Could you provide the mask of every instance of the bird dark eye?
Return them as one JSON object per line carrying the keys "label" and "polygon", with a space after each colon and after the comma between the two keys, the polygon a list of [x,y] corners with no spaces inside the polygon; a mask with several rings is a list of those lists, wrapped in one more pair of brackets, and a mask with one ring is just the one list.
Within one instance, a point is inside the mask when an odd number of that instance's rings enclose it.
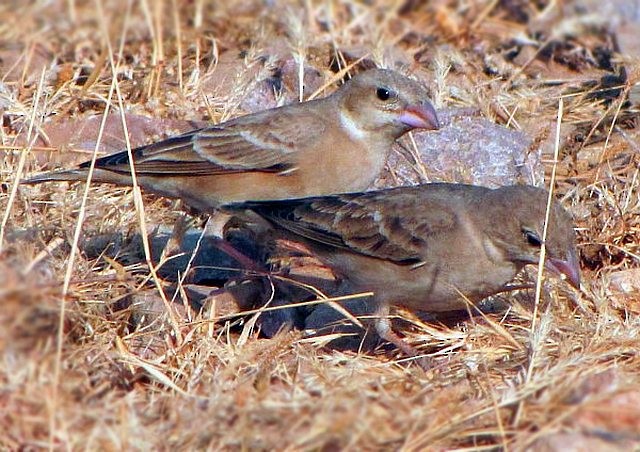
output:
{"label": "bird dark eye", "polygon": [[542,243],[542,241],[538,234],[532,231],[528,230],[523,230],[523,233],[529,245],[536,247],[541,247]]}
{"label": "bird dark eye", "polygon": [[390,90],[386,88],[379,87],[376,91],[376,95],[380,100],[384,101],[388,100],[391,96],[392,94]]}

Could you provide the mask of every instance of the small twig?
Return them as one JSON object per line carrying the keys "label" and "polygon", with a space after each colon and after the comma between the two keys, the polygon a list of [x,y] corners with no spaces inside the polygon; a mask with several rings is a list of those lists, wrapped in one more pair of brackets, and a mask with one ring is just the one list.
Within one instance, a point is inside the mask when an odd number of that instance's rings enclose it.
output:
{"label": "small twig", "polygon": [[[536,336],[537,320],[542,290],[542,285],[544,273],[544,265],[546,254],[546,247],[545,243],[547,235],[553,198],[560,144],[560,133],[563,114],[563,99],[559,98],[554,153],[554,161],[550,178],[549,187],[549,191],[542,237],[542,243],[539,259],[533,313],[530,331],[531,341],[531,355],[525,379],[525,386],[531,380],[536,361],[540,339],[534,340]],[[524,398],[519,402],[514,419],[513,426],[518,427],[524,411]]]}
{"label": "small twig", "polygon": [[370,297],[374,296],[373,292],[365,292],[361,293],[343,296],[313,300],[305,302],[294,303],[283,305],[255,308],[257,309],[243,311],[209,319],[192,322],[191,325],[198,325],[206,323],[222,321],[259,313],[274,311],[295,307],[311,306],[313,305],[334,303],[356,299]]}
{"label": "small twig", "polygon": [[11,189],[8,202],[0,226],[0,251],[2,250],[3,242],[6,229],[11,212],[13,204],[15,201],[20,180],[26,163],[26,159],[33,144],[37,138],[37,134],[32,136],[33,130],[36,127],[35,122],[38,109],[38,104],[43,95],[43,90],[45,75],[45,68],[43,68],[37,90],[36,91],[31,114],[27,135],[27,152],[22,152],[19,159],[18,166],[15,172],[15,177]]}

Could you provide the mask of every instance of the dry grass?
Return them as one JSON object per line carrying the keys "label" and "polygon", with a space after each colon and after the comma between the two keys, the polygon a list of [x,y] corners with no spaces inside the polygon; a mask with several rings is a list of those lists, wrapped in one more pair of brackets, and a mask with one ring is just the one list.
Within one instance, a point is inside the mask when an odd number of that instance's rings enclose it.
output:
{"label": "dry grass", "polygon": [[[565,2],[544,11],[545,1],[414,2],[258,1],[226,2],[71,0],[64,2],[8,2],[0,6],[0,109],[3,113],[0,209],[3,214],[0,250],[0,446],[4,449],[346,449],[560,449],[570,445],[630,449],[640,444],[640,303],[640,203],[638,110],[626,101],[640,70],[632,55],[614,55],[607,70],[593,54],[611,48],[610,37],[596,24],[556,12]],[[439,107],[472,107],[494,121],[529,132],[544,149],[548,176],[553,166],[553,143],[559,98],[564,101],[555,192],[576,217],[584,280],[583,293],[574,293],[554,279],[546,282],[538,309],[533,309],[530,293],[506,312],[445,324],[415,323],[407,334],[412,342],[435,356],[436,369],[427,373],[411,363],[394,360],[393,351],[343,352],[322,348],[322,340],[291,331],[267,340],[259,336],[252,317],[214,323],[207,312],[188,311],[181,301],[162,300],[163,314],[136,323],[126,297],[137,289],[164,285],[144,261],[131,267],[114,260],[89,259],[76,248],[82,237],[118,232],[128,235],[161,224],[173,224],[183,215],[174,203],[125,189],[56,184],[17,188],[17,179],[54,159],[67,167],[94,151],[77,145],[61,150],[42,135],[44,125],[58,119],[82,119],[105,110],[183,121],[219,121],[266,102],[255,82],[277,64],[273,54],[285,55],[283,102],[314,94],[300,91],[296,79],[300,61],[321,70],[328,81],[331,66],[387,64],[418,75],[429,84]],[[549,46],[526,45],[515,60],[508,53],[536,31]],[[613,77],[625,63],[627,79]]]}

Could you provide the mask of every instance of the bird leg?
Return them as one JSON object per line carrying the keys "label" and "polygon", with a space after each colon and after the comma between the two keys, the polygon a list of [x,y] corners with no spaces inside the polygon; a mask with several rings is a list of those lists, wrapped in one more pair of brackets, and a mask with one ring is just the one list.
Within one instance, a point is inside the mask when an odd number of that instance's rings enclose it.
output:
{"label": "bird leg", "polygon": [[265,273],[265,268],[256,261],[235,248],[233,245],[226,240],[218,237],[208,237],[207,239],[211,241],[213,246],[226,254],[233,259],[238,262],[242,270],[255,273],[261,274]]}
{"label": "bird leg", "polygon": [[[266,272],[266,268],[260,258],[250,257],[255,254],[259,254],[256,250],[260,249],[261,244],[259,234],[261,233],[248,226],[248,223],[233,215],[229,215],[223,212],[216,212],[216,215],[210,217],[205,226],[210,232],[207,237],[211,242],[214,247],[223,252],[236,261],[245,272],[250,272],[264,275]],[[249,249],[249,255],[245,254],[247,246]],[[238,250],[238,245],[248,245],[242,246]]]}
{"label": "bird leg", "polygon": [[[393,331],[389,317],[389,306],[383,303],[376,311],[375,330],[382,339],[392,343],[405,354],[413,358],[420,356],[420,354],[417,349],[408,343]],[[417,360],[419,364],[424,370],[428,370],[432,367],[430,361],[425,356]]]}
{"label": "bird leg", "polygon": [[302,256],[313,256],[313,251],[303,244],[295,241],[282,238],[279,238],[277,242],[278,246],[289,252],[296,253]]}

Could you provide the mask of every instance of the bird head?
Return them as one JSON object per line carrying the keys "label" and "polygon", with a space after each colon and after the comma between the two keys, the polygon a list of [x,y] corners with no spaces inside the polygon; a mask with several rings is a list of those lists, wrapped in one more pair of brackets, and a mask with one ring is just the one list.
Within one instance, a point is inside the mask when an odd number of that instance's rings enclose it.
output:
{"label": "bird head", "polygon": [[361,132],[368,132],[373,131],[386,133],[392,140],[413,129],[418,128],[434,130],[439,128],[439,121],[435,110],[429,99],[426,91],[419,83],[394,71],[382,69],[372,69],[356,75],[339,91],[342,96],[342,113],[352,125],[357,125]]}
{"label": "bird head", "polygon": [[[494,244],[504,251],[507,259],[519,266],[538,263],[543,240],[544,223],[546,214],[548,191],[530,186],[511,186],[493,190],[489,196],[492,208],[495,209],[491,227],[495,234]],[[546,254],[545,268],[559,275],[564,275],[570,284],[576,288],[580,288],[580,271],[575,242],[575,236],[572,219],[559,203],[552,201],[545,244]]]}

